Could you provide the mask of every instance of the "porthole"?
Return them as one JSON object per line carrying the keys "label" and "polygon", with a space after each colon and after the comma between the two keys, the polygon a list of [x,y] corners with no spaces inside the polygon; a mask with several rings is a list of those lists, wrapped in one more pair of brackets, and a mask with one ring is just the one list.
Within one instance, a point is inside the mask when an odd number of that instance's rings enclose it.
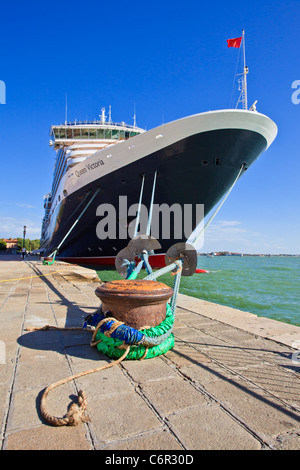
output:
{"label": "porthole", "polygon": [[203,166],[206,166],[210,163],[206,160],[202,160],[201,163]]}

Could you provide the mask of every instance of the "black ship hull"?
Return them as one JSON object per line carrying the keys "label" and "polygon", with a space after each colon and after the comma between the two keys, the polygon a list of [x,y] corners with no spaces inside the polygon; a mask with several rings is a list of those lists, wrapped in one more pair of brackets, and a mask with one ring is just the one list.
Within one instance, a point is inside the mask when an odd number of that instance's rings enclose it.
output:
{"label": "black ship hull", "polygon": [[[246,129],[223,128],[204,132],[188,136],[93,180],[73,192],[61,202],[54,230],[50,239],[44,242],[45,255],[52,253],[59,245],[81,214],[83,208],[93,196],[96,190],[100,188],[97,195],[59,249],[56,258],[66,261],[84,265],[99,264],[113,264],[116,254],[127,245],[130,239],[127,226],[134,217],[126,215],[126,221],[120,209],[120,197],[126,197],[127,208],[138,203],[141,187],[142,175],[146,175],[142,203],[149,207],[152,193],[154,172],[158,171],[155,189],[154,203],[158,205],[166,204],[170,207],[174,204],[179,204],[183,208],[187,205],[193,206],[193,220],[191,227],[193,231],[199,222],[195,212],[196,205],[204,205],[203,217],[207,215],[230,188],[243,165],[243,174],[247,169],[268,146],[267,140],[262,133]],[[171,230],[166,238],[160,233],[157,238],[162,248],[156,252],[157,257],[151,258],[157,266],[163,265],[163,254],[175,243],[186,240],[188,235],[185,231],[184,220],[171,224]],[[96,226],[105,218],[99,214],[98,206],[108,204],[116,208],[116,236],[99,239]],[[178,223],[183,225],[178,227]]]}

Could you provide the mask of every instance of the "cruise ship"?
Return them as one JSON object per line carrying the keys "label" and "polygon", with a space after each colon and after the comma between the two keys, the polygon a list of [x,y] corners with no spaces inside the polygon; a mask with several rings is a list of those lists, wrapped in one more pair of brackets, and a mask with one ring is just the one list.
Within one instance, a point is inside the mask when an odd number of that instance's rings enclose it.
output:
{"label": "cruise ship", "polygon": [[[277,134],[277,126],[270,118],[258,112],[253,109],[229,109],[199,113],[170,122],[147,131],[134,125],[112,122],[110,109],[108,118],[103,107],[98,120],[87,122],[74,121],[51,126],[50,133],[51,137],[50,144],[56,153],[56,158],[52,189],[44,198],[45,215],[42,222],[41,247],[46,257],[55,254],[57,259],[81,265],[113,265],[118,252],[126,247],[133,234],[140,202],[151,211],[152,203],[159,207],[193,208],[188,232],[194,233],[197,227],[227,193],[237,179],[239,180],[258,157],[271,145]],[[153,267],[164,265],[164,255],[172,244],[188,240],[186,221],[182,217],[171,223],[167,235],[160,227],[155,234],[160,246],[150,258]],[[115,220],[108,219],[109,208],[115,208]],[[204,208],[200,217],[195,208],[200,206]]]}

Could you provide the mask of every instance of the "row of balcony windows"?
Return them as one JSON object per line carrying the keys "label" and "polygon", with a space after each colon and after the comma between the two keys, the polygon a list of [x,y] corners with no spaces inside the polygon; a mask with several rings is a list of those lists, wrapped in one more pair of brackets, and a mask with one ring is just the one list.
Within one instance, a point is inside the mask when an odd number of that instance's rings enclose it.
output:
{"label": "row of balcony windows", "polygon": [[53,132],[55,139],[114,139],[116,140],[127,139],[136,135],[140,133],[136,131],[128,131],[117,129],[107,129],[85,128],[58,128],[53,128],[52,132]]}

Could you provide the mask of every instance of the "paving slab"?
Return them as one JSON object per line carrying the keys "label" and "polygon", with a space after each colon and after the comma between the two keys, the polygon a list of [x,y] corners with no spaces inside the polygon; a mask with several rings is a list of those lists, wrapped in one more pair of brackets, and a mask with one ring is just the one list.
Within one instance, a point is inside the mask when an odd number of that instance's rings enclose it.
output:
{"label": "paving slab", "polygon": [[[107,366],[113,361],[90,346],[91,332],[82,331],[83,318],[99,309],[99,299],[93,294],[100,280],[94,270],[59,262],[48,267],[36,258],[0,256],[0,400],[1,450],[69,450],[134,451],[148,450],[153,451],[191,452],[198,450],[258,450],[263,449],[300,450],[300,363],[296,352],[300,341],[300,328],[184,295],[179,294],[174,330],[175,347],[162,356],[140,361],[127,360],[104,370],[76,378],[52,390],[47,399],[47,411],[56,416],[63,416],[81,388],[86,392],[89,421],[76,427],[54,427],[45,422],[40,413],[40,402],[44,389],[56,381],[102,366]],[[45,323],[62,329],[43,331],[27,331],[31,327],[43,327]],[[73,330],[63,330],[67,327],[77,328]]]}

